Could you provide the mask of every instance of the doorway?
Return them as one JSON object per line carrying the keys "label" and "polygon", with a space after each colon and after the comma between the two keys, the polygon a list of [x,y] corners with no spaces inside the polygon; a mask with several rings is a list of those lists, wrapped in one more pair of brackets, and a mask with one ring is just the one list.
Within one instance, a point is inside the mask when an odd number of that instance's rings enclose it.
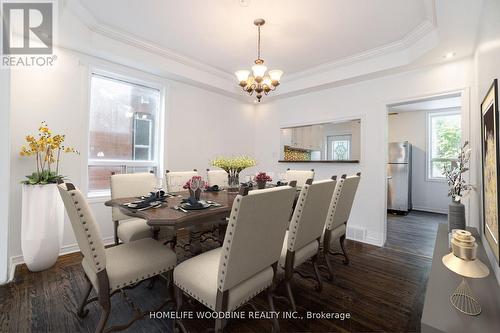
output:
{"label": "doorway", "polygon": [[443,171],[445,167],[454,166],[460,149],[468,133],[464,124],[468,123],[468,109],[464,108],[464,91],[450,93],[413,99],[388,105],[387,110],[388,114],[387,200],[386,238],[385,247],[428,257],[432,257],[436,233],[440,223],[447,223],[447,213],[450,200],[448,196],[448,185]]}

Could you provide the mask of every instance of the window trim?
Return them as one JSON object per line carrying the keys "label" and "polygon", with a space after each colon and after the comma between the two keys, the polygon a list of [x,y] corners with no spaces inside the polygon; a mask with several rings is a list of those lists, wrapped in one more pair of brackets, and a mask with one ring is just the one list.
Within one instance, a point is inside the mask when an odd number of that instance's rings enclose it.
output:
{"label": "window trim", "polygon": [[87,106],[88,117],[87,118],[87,125],[88,133],[90,133],[91,102],[92,80],[93,75],[99,76],[141,86],[152,89],[157,90],[159,94],[159,101],[157,119],[155,126],[155,130],[154,143],[156,156],[155,160],[142,161],[116,160],[91,159],[89,150],[90,146],[90,135],[87,136],[87,156],[83,162],[85,167],[85,188],[88,198],[95,200],[105,199],[110,197],[110,190],[90,190],[89,177],[88,170],[90,166],[113,166],[150,167],[155,169],[157,177],[162,177],[162,173],[164,161],[164,154],[165,119],[167,92],[167,82],[163,80],[156,80],[155,77],[137,70],[129,69],[124,70],[119,66],[110,70],[100,66],[89,65],[87,76],[88,83]]}
{"label": "window trim", "polygon": [[[431,182],[435,182],[446,183],[447,181],[445,177],[435,177],[431,176],[432,164],[433,159],[432,156],[432,117],[451,115],[459,115],[461,124],[460,128],[461,132],[461,138],[463,133],[462,120],[462,115],[461,108],[454,108],[453,110],[449,110],[443,111],[442,110],[436,111],[429,111],[426,115],[427,119],[426,134],[426,171],[425,169],[426,177],[426,181]],[[447,160],[453,161],[453,159],[444,159]]]}

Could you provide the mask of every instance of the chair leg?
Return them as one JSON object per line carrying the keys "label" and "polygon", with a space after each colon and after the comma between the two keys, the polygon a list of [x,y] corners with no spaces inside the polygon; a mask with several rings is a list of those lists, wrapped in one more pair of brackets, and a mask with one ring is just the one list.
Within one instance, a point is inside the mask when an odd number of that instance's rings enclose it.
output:
{"label": "chair leg", "polygon": [[119,221],[114,221],[114,241],[115,245],[119,245],[120,240],[119,240],[118,236],[117,231],[119,225]]}
{"label": "chair leg", "polygon": [[348,265],[349,263],[349,256],[348,258],[347,253],[345,247],[345,240],[346,236],[345,234],[340,237],[340,244],[344,258],[343,263],[344,265]]}
{"label": "chair leg", "polygon": [[316,277],[317,282],[316,291],[321,292],[322,290],[322,282],[321,277],[318,266],[318,255],[316,255],[312,257],[312,262],[314,270]]}
{"label": "chair leg", "polygon": [[96,333],[100,333],[104,332],[104,329],[106,325],[110,312],[111,308],[110,297],[109,299],[109,294],[103,296],[99,295],[99,302],[102,308],[101,315],[100,319],[95,331]]}
{"label": "chair leg", "polygon": [[[273,297],[273,293],[272,288],[268,288],[267,295],[269,306],[271,311],[273,312],[277,311],[275,309]],[[278,319],[275,317],[273,317],[272,320],[272,332],[278,332],[280,331]]]}
{"label": "chair leg", "polygon": [[77,315],[81,318],[85,318],[88,315],[89,311],[88,309],[85,309],[86,304],[87,306],[87,301],[92,289],[92,285],[87,276],[85,276],[86,284],[87,282],[85,293],[83,298],[77,311]]}
{"label": "chair leg", "polygon": [[334,276],[333,275],[333,269],[330,260],[329,256],[329,252],[326,250],[324,252],[324,256],[328,272],[328,276],[327,278],[330,282],[333,281]]}
{"label": "chair leg", "polygon": [[288,296],[288,298],[291,304],[293,312],[294,311],[296,311],[296,306],[293,295],[291,288],[290,279],[286,279],[285,281],[285,285]]}
{"label": "chair leg", "polygon": [[183,294],[182,290],[176,286],[175,285],[173,286],[174,290],[175,301],[176,307],[176,311],[180,311],[182,306]]}

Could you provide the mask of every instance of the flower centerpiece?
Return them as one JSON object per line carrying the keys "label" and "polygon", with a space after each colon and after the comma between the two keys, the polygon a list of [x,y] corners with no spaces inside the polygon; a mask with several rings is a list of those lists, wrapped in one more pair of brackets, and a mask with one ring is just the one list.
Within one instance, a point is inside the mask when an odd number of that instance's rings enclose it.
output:
{"label": "flower centerpiece", "polygon": [[465,207],[461,202],[462,198],[472,189],[472,185],[465,180],[464,173],[469,170],[469,166],[471,150],[469,146],[469,142],[465,141],[464,145],[461,148],[456,162],[444,167],[443,171],[449,187],[448,196],[452,197],[452,201],[449,205],[448,224],[449,222],[449,233],[453,229],[460,229],[464,230],[466,225],[465,216]]}
{"label": "flower centerpiece", "polygon": [[65,135],[58,134],[54,135],[45,122],[41,122],[37,136],[29,135],[25,136],[26,144],[21,147],[20,153],[21,157],[34,157],[35,163],[35,170],[22,181],[22,225],[21,244],[24,260],[28,268],[32,271],[40,271],[51,267],[58,258],[63,234],[64,207],[57,188],[57,183],[63,180],[64,176],[59,173],[59,162],[63,153],[78,153],[75,149],[64,145]]}
{"label": "flower centerpiece", "polygon": [[264,189],[266,185],[267,182],[271,182],[272,180],[273,179],[264,172],[259,172],[255,178],[256,183],[257,181],[258,189]]}
{"label": "flower centerpiece", "polygon": [[240,156],[238,157],[229,157],[231,158],[221,157],[216,159],[212,161],[212,165],[220,168],[224,170],[228,173],[228,179],[229,191],[238,191],[239,185],[239,175],[241,171],[245,169],[257,165],[254,159],[250,157],[246,156]]}
{"label": "flower centerpiece", "polygon": [[189,179],[183,187],[184,189],[188,189],[190,194],[190,197],[193,198],[198,201],[200,200],[201,193],[202,189],[206,189],[209,185],[203,180],[201,176],[193,176],[190,180]]}

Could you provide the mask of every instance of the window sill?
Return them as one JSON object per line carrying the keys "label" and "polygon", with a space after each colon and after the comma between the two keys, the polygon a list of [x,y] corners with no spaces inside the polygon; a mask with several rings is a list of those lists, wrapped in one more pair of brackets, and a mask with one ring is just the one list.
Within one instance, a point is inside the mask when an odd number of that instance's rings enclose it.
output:
{"label": "window sill", "polygon": [[429,182],[443,183],[447,183],[447,180],[444,178],[426,178],[426,181]]}
{"label": "window sill", "polygon": [[103,203],[111,199],[109,191],[102,191],[96,192],[98,191],[94,192],[91,192],[87,194],[87,200],[89,204],[98,203]]}

